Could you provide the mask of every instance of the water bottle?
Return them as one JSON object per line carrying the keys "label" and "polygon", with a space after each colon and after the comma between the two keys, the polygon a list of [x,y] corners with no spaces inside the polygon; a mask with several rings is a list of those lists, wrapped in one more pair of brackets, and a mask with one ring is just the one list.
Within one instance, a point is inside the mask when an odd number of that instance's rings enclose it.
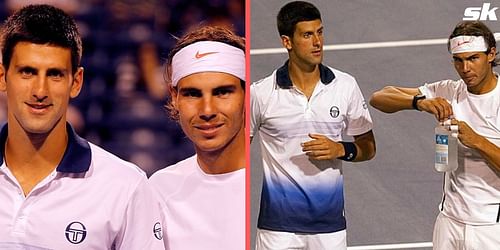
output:
{"label": "water bottle", "polygon": [[435,129],[435,144],[436,148],[435,155],[435,169],[439,172],[448,172],[456,170],[458,167],[458,162],[457,158],[458,150],[458,144],[457,140],[458,132],[458,125],[451,125],[451,121],[448,120],[443,123],[438,124]]}

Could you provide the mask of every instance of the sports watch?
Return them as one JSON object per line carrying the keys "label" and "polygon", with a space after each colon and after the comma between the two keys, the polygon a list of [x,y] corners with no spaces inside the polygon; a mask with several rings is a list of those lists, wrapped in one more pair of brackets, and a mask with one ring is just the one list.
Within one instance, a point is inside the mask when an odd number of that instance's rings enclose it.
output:
{"label": "sports watch", "polygon": [[421,94],[418,94],[413,97],[412,106],[415,110],[422,111],[418,109],[417,102],[420,100],[426,99],[426,96]]}

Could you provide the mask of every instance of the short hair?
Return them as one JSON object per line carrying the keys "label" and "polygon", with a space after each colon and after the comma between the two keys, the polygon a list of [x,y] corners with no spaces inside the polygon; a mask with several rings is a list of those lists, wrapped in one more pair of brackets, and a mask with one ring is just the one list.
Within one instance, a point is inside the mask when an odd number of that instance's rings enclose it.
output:
{"label": "short hair", "polygon": [[295,1],[285,4],[280,10],[277,16],[277,25],[278,31],[280,36],[285,35],[290,37],[293,36],[297,23],[303,21],[312,21],[317,19],[321,20],[321,15],[318,9],[312,4],[308,2],[300,1]]}
{"label": "short hair", "polygon": [[71,49],[71,56],[72,70],[74,74],[80,64],[82,53],[82,41],[75,22],[72,18],[62,10],[45,4],[39,5],[29,5],[22,8],[11,15],[5,23],[1,33],[0,45],[2,49],[2,61],[6,69],[8,69],[12,56],[14,48],[19,42],[26,42],[38,44],[47,44]]}
{"label": "short hair", "polygon": [[[217,26],[204,26],[193,29],[179,39],[169,53],[167,57],[166,68],[166,77],[168,96],[169,96],[165,106],[170,116],[173,120],[178,120],[179,116],[178,111],[172,106],[172,92],[177,91],[177,87],[172,86],[171,82],[172,80],[172,61],[175,54],[188,45],[201,41],[211,41],[222,42],[245,51],[245,39],[237,35],[233,32],[226,28]],[[245,81],[240,79],[241,86],[245,91]]]}
{"label": "short hair", "polygon": [[[485,42],[487,46],[487,51],[484,53],[488,54],[491,52],[491,48],[496,48],[496,41],[494,35],[490,29],[483,23],[479,21],[463,21],[458,23],[449,37],[448,42],[448,49],[450,52],[450,40],[455,37],[464,35],[469,36],[480,36],[484,37]],[[498,65],[500,59],[496,57],[498,54],[498,50],[495,55],[495,58],[492,63],[492,68]]]}

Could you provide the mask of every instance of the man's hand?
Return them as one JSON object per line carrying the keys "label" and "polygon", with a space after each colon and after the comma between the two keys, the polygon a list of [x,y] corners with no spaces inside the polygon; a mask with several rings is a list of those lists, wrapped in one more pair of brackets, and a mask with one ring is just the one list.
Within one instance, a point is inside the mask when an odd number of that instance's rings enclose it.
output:
{"label": "man's hand", "polygon": [[424,99],[418,101],[417,104],[418,109],[432,114],[435,116],[438,121],[442,122],[450,118],[453,114],[453,112],[451,104],[445,99],[440,97]]}
{"label": "man's hand", "polygon": [[462,144],[463,144],[468,147],[473,148],[478,148],[478,146],[484,138],[476,133],[466,122],[457,120],[452,118],[451,123],[453,125],[457,125],[458,127],[458,138]]}
{"label": "man's hand", "polygon": [[335,142],[331,140],[327,137],[323,135],[317,134],[308,134],[313,140],[301,143],[302,151],[308,155],[310,159],[315,160],[332,160],[345,155],[344,148],[342,144]]}
{"label": "man's hand", "polygon": [[458,138],[462,144],[470,148],[477,150],[484,158],[489,164],[488,166],[496,171],[500,172],[500,147],[497,146],[484,137],[475,132],[466,122],[454,119],[450,120],[452,125],[458,125]]}

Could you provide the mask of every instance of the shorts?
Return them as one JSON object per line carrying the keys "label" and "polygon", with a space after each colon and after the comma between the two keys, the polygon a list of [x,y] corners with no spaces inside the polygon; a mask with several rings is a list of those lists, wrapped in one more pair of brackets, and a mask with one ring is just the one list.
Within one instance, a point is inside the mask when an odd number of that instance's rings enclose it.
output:
{"label": "shorts", "polygon": [[450,249],[457,250],[496,250],[500,249],[500,223],[489,225],[471,225],[460,222],[450,218],[440,212],[435,223],[433,237],[433,249],[438,250],[446,250]]}
{"label": "shorts", "polygon": [[347,250],[346,235],[346,230],[330,233],[307,234],[305,233],[296,233],[266,230],[262,229],[257,229],[256,250],[333,250]]}

